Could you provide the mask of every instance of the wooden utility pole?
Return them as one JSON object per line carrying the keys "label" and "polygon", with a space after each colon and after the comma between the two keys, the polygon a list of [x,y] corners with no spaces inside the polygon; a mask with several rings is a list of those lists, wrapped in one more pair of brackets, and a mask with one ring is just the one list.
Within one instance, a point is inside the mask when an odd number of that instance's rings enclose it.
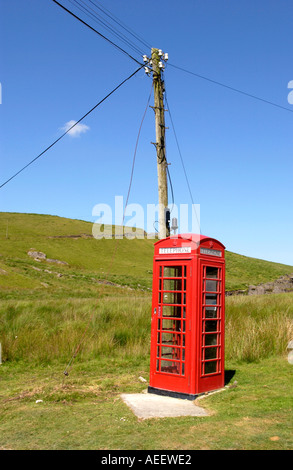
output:
{"label": "wooden utility pole", "polygon": [[153,73],[154,99],[154,107],[156,127],[156,143],[155,143],[157,154],[158,191],[159,195],[159,238],[161,239],[170,236],[170,226],[167,214],[169,212],[168,207],[167,166],[166,155],[165,138],[164,93],[164,84],[162,78],[161,70],[163,65],[161,59],[162,52],[158,49],[152,48],[151,60]]}

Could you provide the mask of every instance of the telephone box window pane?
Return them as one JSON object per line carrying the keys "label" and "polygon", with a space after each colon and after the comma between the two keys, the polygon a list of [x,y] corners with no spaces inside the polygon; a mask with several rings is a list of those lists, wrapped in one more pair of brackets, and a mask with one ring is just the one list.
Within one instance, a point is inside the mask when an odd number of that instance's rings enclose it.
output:
{"label": "telephone box window pane", "polygon": [[175,317],[180,318],[181,316],[181,306],[172,306],[174,305],[166,306],[164,304],[163,309],[163,317]]}
{"label": "telephone box window pane", "polygon": [[205,374],[209,374],[217,372],[217,361],[212,361],[210,362],[206,362],[205,365]]}
{"label": "telephone box window pane", "polygon": [[206,269],[206,277],[209,278],[218,278],[218,268],[207,266]]}
{"label": "telephone box window pane", "polygon": [[185,361],[185,349],[182,349],[182,361]]}
{"label": "telephone box window pane", "polygon": [[165,266],[164,269],[164,277],[182,277],[182,266]]}
{"label": "telephone box window pane", "polygon": [[205,337],[205,345],[208,346],[213,345],[217,345],[217,334],[206,334]]}
{"label": "telephone box window pane", "polygon": [[216,321],[211,320],[207,320],[206,322],[205,320],[205,332],[213,332],[217,331],[217,326],[218,322]]}
{"label": "telephone box window pane", "polygon": [[206,307],[205,310],[205,317],[208,318],[216,318],[217,316],[217,307]]}
{"label": "telephone box window pane", "polygon": [[160,362],[158,359],[156,362],[156,370],[159,371],[159,366]]}
{"label": "telephone box window pane", "polygon": [[159,277],[162,277],[162,266],[160,266],[159,269]]}
{"label": "telephone box window pane", "polygon": [[164,372],[176,374],[180,374],[180,363],[178,362],[162,360],[161,363],[161,372]]}
{"label": "telephone box window pane", "polygon": [[184,277],[186,277],[186,269],[187,269],[185,264],[184,267]]}
{"label": "telephone box window pane", "polygon": [[207,280],[206,283],[206,288],[205,290],[209,292],[217,292],[217,290],[218,282],[213,280]]}
{"label": "telephone box window pane", "polygon": [[171,345],[181,346],[181,334],[165,333],[166,332],[162,333],[162,344]]}
{"label": "telephone box window pane", "polygon": [[186,364],[182,363],[182,375],[185,375],[185,365]]}
{"label": "telephone box window pane", "polygon": [[182,302],[182,297],[181,292],[164,292],[163,297],[163,303],[166,304],[181,304]]}
{"label": "telephone box window pane", "polygon": [[175,359],[179,360],[180,358],[180,348],[166,347],[162,347],[161,350],[161,357],[167,359]]}
{"label": "telephone box window pane", "polygon": [[211,348],[206,348],[205,351],[204,359],[207,360],[212,359],[216,359],[217,357],[217,348],[213,347]]}
{"label": "telephone box window pane", "polygon": [[162,322],[162,329],[165,330],[170,330],[180,332],[181,330],[181,321],[179,320],[171,320],[163,319]]}
{"label": "telephone box window pane", "polygon": [[206,294],[205,297],[205,304],[208,305],[213,305],[217,304],[217,294]]}
{"label": "telephone box window pane", "polygon": [[182,280],[180,279],[164,279],[164,290],[179,291],[183,290],[182,289]]}

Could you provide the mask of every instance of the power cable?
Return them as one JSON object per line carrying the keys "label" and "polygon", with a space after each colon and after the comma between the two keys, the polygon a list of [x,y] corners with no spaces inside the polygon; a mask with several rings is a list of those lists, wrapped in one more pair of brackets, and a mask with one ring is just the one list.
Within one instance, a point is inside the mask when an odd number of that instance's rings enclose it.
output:
{"label": "power cable", "polygon": [[57,139],[37,156],[22,168],[3,183],[0,185],[0,189],[6,185],[9,182],[23,171],[43,155],[50,149],[58,142],[67,134],[78,124],[83,120],[99,106],[126,82],[131,78],[139,71],[141,70],[144,65],[140,67],[128,77],[124,80],[109,93],[93,107],[74,124],[68,129]]}
{"label": "power cable", "polygon": [[[90,3],[94,5],[113,21],[126,31],[147,48],[151,49],[151,45],[146,42],[143,38],[138,35],[132,30],[118,19],[116,16],[103,6],[100,2],[89,0]],[[98,3],[100,4],[98,6],[97,2]]]}
{"label": "power cable", "polygon": [[[125,221],[126,210],[128,203],[133,180],[136,157],[141,131],[146,114],[149,104],[152,92],[152,86],[143,115],[140,125],[136,141],[134,153],[132,161],[132,164],[128,189],[128,190],[121,224],[123,228],[124,219]],[[77,355],[84,341],[87,332],[93,319],[96,314],[96,311],[94,311],[91,316],[82,335],[81,339],[79,343],[71,357],[63,373],[66,377],[69,375],[69,370],[72,366],[73,362]],[[108,280],[113,264],[117,251],[119,238],[116,238],[116,241],[106,276],[105,277],[105,282]],[[100,296],[100,299],[102,295],[103,290]],[[105,285],[103,283],[103,288]]]}
{"label": "power cable", "polygon": [[195,209],[195,205],[189,181],[184,163],[183,157],[180,148],[179,143],[175,129],[175,128],[169,104],[167,99],[167,95],[165,91],[165,98],[169,114],[172,127],[174,134],[177,147],[184,173],[187,185],[192,203],[192,206],[195,214],[201,234],[200,222],[198,216],[198,215]]}
{"label": "power cable", "polygon": [[89,28],[112,45],[125,54],[139,65],[143,65],[142,64],[126,51],[119,46],[94,28],[87,23],[68,9],[56,0],[51,0],[55,3],[65,11]]}
{"label": "power cable", "polygon": [[249,97],[265,103],[279,108],[290,112],[293,112],[293,110],[265,99],[261,98],[257,96],[243,91],[230,86],[217,81],[204,76],[188,70],[170,63],[167,64],[171,66],[172,67],[190,74],[202,79],[208,81],[217,85],[233,91]]}
{"label": "power cable", "polygon": [[[174,207],[174,194],[172,181],[169,169],[169,168],[167,165],[167,174],[169,181],[170,187],[172,198],[172,209],[170,213],[170,216],[172,212]],[[168,162],[167,164],[168,165]]]}
{"label": "power cable", "polygon": [[87,16],[92,17],[95,22],[102,26],[119,39],[131,48],[135,52],[141,56],[145,53],[128,39],[124,34],[119,32],[118,30],[113,28],[111,24],[106,20],[101,19],[101,17],[94,9],[89,6],[82,0],[78,1],[79,0],[67,0],[71,3],[77,7],[80,11],[84,12]]}

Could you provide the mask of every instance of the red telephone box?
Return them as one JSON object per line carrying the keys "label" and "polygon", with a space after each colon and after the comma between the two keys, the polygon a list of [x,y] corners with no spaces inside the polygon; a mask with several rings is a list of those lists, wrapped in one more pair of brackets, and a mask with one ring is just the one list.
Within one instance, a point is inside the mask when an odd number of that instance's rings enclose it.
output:
{"label": "red telephone box", "polygon": [[190,399],[194,399],[201,393],[218,389],[224,387],[224,341],[225,291],[225,246],[217,240],[201,235],[188,234],[168,237],[155,243],[153,278],[150,378],[149,392],[158,394]]}

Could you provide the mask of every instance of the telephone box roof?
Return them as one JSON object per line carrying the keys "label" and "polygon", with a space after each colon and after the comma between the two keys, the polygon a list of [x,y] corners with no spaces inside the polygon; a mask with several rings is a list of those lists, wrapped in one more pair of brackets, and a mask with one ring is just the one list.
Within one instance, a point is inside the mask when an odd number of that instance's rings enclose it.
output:
{"label": "telephone box roof", "polygon": [[190,241],[197,244],[197,246],[198,246],[205,242],[210,241],[216,242],[219,245],[224,249],[225,249],[225,247],[222,243],[215,239],[214,238],[199,234],[188,233],[186,234],[180,234],[167,237],[156,242],[155,245],[166,242],[168,240],[173,240]]}

